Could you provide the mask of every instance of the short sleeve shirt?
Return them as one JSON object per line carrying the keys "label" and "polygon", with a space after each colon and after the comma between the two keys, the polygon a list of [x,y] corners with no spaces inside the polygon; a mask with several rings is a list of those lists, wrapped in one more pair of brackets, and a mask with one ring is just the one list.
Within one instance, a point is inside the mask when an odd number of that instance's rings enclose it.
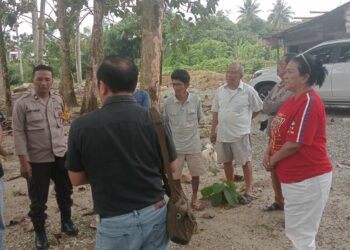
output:
{"label": "short sleeve shirt", "polygon": [[[95,211],[102,217],[111,217],[129,213],[134,210],[138,210],[155,203],[164,197],[164,191],[162,184],[162,155],[155,127],[150,111],[138,105],[132,96],[114,96],[108,98],[100,109],[77,118],[72,124],[69,135],[66,167],[71,171],[77,172],[86,171],[91,185]],[[171,162],[177,158],[168,125],[163,121],[169,153],[169,158]]]}
{"label": "short sleeve shirt", "polygon": [[213,100],[212,109],[213,112],[218,112],[217,141],[229,143],[238,141],[245,135],[251,133],[251,121],[253,112],[259,112],[262,108],[262,101],[254,88],[247,84],[241,81],[237,89],[232,90],[225,84],[221,86],[217,89]]}
{"label": "short sleeve shirt", "polygon": [[326,149],[326,116],[323,101],[313,89],[296,98],[292,96],[288,98],[276,115],[272,122],[271,131],[271,155],[280,150],[284,143],[288,141],[303,144],[297,152],[282,160],[276,165],[278,177],[282,183],[290,183],[299,182],[331,171],[332,167]]}
{"label": "short sleeve shirt", "polygon": [[172,132],[177,153],[182,154],[190,154],[197,153],[201,152],[201,144],[198,126],[198,122],[203,116],[201,101],[199,96],[191,93],[189,93],[186,101],[182,103],[174,96],[170,96],[166,101],[164,107],[165,116],[169,119],[170,124]]}

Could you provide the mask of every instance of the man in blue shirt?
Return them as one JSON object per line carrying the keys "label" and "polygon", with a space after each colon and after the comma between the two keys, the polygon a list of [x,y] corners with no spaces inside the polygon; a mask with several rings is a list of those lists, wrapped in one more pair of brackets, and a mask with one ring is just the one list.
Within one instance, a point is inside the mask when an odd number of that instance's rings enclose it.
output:
{"label": "man in blue shirt", "polygon": [[150,97],[148,93],[144,90],[140,89],[139,83],[138,83],[134,93],[133,96],[138,104],[142,106],[142,107],[149,108],[151,107]]}

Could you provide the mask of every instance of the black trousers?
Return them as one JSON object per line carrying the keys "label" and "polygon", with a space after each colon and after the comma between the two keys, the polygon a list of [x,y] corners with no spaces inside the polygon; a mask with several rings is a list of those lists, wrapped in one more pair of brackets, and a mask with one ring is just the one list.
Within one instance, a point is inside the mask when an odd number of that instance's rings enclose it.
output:
{"label": "black trousers", "polygon": [[38,231],[43,230],[47,216],[45,212],[47,208],[46,204],[48,196],[50,181],[52,179],[55,185],[56,197],[57,203],[61,213],[61,220],[67,220],[71,218],[71,207],[73,203],[71,198],[72,190],[72,185],[69,178],[68,173],[64,166],[65,157],[56,157],[55,162],[49,163],[31,163],[32,169],[32,180],[27,182],[28,186],[29,197],[31,201],[30,210],[28,214],[32,221],[35,230]]}

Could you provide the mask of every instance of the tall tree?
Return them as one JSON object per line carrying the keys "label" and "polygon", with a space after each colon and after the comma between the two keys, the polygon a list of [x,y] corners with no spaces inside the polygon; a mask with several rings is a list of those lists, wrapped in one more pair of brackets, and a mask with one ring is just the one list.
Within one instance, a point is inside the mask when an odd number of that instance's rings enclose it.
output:
{"label": "tall tree", "polygon": [[5,40],[4,35],[6,26],[10,26],[12,28],[15,24],[17,20],[17,14],[15,9],[16,5],[15,1],[8,2],[0,1],[0,110],[3,110],[9,116],[12,112],[12,107],[11,94],[10,83],[9,72],[7,64],[7,58],[6,56],[7,52],[5,44]]}
{"label": "tall tree", "polygon": [[244,19],[249,20],[250,20],[257,17],[257,15],[260,11],[259,8],[260,4],[256,1],[258,0],[243,0],[243,6],[239,7],[239,11],[237,11],[241,14],[238,16],[238,20]]}
{"label": "tall tree", "polygon": [[87,69],[85,86],[83,100],[80,112],[81,114],[92,111],[98,107],[97,98],[98,94],[96,74],[98,66],[102,62],[103,58],[103,45],[102,41],[103,33],[103,27],[104,5],[104,0],[94,0],[94,19],[91,37],[91,40],[89,54],[89,63]]}
{"label": "tall tree", "polygon": [[[150,87],[158,87],[160,83],[161,73],[162,47],[162,27],[165,5],[164,0],[144,0],[143,3],[142,28],[143,29],[142,36],[141,68],[140,71],[140,80],[141,86],[147,86],[147,90]],[[152,106],[157,106],[157,99],[158,93],[151,92]]]}
{"label": "tall tree", "polygon": [[5,45],[3,28],[2,21],[2,13],[1,15],[2,10],[0,10],[0,110],[4,110],[7,115],[10,115],[12,110],[11,94],[10,85],[9,73],[7,65],[6,53],[6,49]]}
{"label": "tall tree", "polygon": [[290,19],[291,19],[294,12],[291,11],[291,7],[287,5],[287,3],[283,0],[276,0],[276,1],[273,5],[273,9],[269,11],[271,11],[271,13],[268,18],[268,22],[270,23],[273,30],[278,32],[279,31],[283,30],[289,27],[290,23]]}
{"label": "tall tree", "polygon": [[38,64],[40,63],[39,54],[39,20],[38,11],[37,0],[30,0],[31,9],[32,19],[32,25],[33,43],[34,62],[36,64]]}
{"label": "tall tree", "polygon": [[257,40],[253,37],[257,35],[255,34],[260,34],[264,33],[265,25],[265,21],[263,20],[257,15],[260,11],[259,6],[261,5],[256,1],[258,0],[243,0],[243,6],[240,7],[239,12],[240,14],[238,18],[238,23],[239,30],[249,33],[247,34],[243,34],[245,39],[247,38],[252,41]]}
{"label": "tall tree", "polygon": [[61,53],[60,76],[60,83],[59,87],[62,97],[69,107],[77,106],[77,100],[74,91],[71,63],[71,55],[70,42],[74,35],[75,31],[74,26],[79,20],[79,15],[81,10],[83,6],[86,2],[82,0],[81,1],[65,0],[57,0],[57,25],[61,35],[60,42]]}
{"label": "tall tree", "polygon": [[40,5],[40,13],[38,21],[38,46],[38,53],[37,57],[38,61],[37,63],[44,63],[44,55],[45,49],[44,51],[45,44],[44,46],[45,38],[45,8],[46,0],[41,0]]}
{"label": "tall tree", "polygon": [[166,5],[167,6],[172,9],[176,9],[182,12],[180,7],[187,6],[187,12],[190,12],[195,18],[197,21],[197,17],[209,16],[211,14],[215,13],[215,10],[218,0],[206,0],[206,7],[200,1],[182,0],[143,0],[142,11],[143,9],[142,18],[142,41],[141,64],[140,77],[141,85],[151,87],[152,89],[158,91],[151,91],[151,96],[152,104],[154,107],[157,103],[159,85],[161,77],[162,54],[162,42],[163,18]]}
{"label": "tall tree", "polygon": [[35,65],[39,64],[44,63],[43,57],[44,53],[44,49],[45,19],[45,10],[46,0],[40,0],[40,8],[38,8],[38,0],[29,0],[30,7],[32,18],[32,27],[33,41],[34,63]]}
{"label": "tall tree", "polygon": [[80,38],[81,40],[80,31],[80,20],[77,21],[75,28],[75,51],[76,61],[76,65],[77,81],[79,85],[82,83],[82,73],[81,56],[81,47]]}
{"label": "tall tree", "polygon": [[18,57],[19,61],[20,77],[21,85],[24,81],[24,77],[23,66],[22,54],[20,38],[18,31],[18,26],[19,26],[17,22],[14,27],[15,27],[16,36],[17,44]]}
{"label": "tall tree", "polygon": [[[218,0],[208,0],[205,8],[200,1],[184,0],[157,0],[153,1],[147,0],[103,0],[105,10],[109,10],[114,13],[117,17],[122,17],[132,10],[139,14],[142,13],[150,13],[149,17],[143,14],[142,14],[145,30],[143,34],[144,42],[142,42],[141,65],[141,74],[140,78],[144,85],[149,86],[154,86],[160,82],[161,56],[161,51],[162,31],[162,20],[164,12],[165,4],[171,8],[179,9],[186,4],[187,10],[195,16],[208,15],[214,13]],[[87,71],[87,76],[81,113],[85,113],[94,109],[97,107],[97,92],[95,75],[97,66],[99,64],[98,55],[101,55],[101,61],[102,59],[102,20],[103,16],[100,16],[101,20],[100,22],[96,12],[101,12],[101,15],[104,15],[102,5],[100,11],[96,6],[101,4],[101,0],[94,0],[94,26],[99,30],[93,30],[91,41],[92,45],[90,48],[89,65]],[[149,36],[155,40],[150,41],[145,38]],[[151,70],[152,74],[147,74],[147,70]],[[155,23],[148,23],[151,19]],[[143,56],[146,53],[151,57]],[[146,51],[153,51],[154,53],[149,53]],[[96,20],[98,24],[95,25]]]}

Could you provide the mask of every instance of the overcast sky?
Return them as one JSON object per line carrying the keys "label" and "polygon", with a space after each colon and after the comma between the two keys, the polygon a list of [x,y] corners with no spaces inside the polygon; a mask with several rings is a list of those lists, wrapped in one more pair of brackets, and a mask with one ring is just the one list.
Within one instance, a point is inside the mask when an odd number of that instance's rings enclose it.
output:
{"label": "overcast sky", "polygon": [[[329,11],[341,5],[346,3],[348,1],[342,0],[343,1],[337,0],[285,0],[287,5],[291,6],[291,10],[295,13],[293,16],[298,17],[311,17],[316,15],[314,14],[310,14],[310,11]],[[229,16],[232,21],[236,22],[239,15],[238,10],[239,10],[239,6],[243,6],[243,0],[219,0],[218,10],[222,10]],[[276,0],[256,0],[260,5],[261,12],[258,14],[262,19],[266,20]]]}
{"label": "overcast sky", "polygon": [[[288,6],[290,5],[295,17],[311,17],[317,14],[310,14],[310,11],[330,11],[339,6],[347,2],[348,1],[342,0],[285,0]],[[216,10],[223,10],[226,15],[234,22],[236,22],[239,15],[238,10],[239,10],[239,6],[243,6],[243,0],[220,0]],[[256,0],[260,5],[260,10],[261,10],[258,14],[262,19],[266,20],[276,0]],[[25,23],[22,23],[19,28],[19,33],[31,33],[31,26]],[[89,15],[83,23],[81,28],[88,26],[92,26],[93,18]]]}

